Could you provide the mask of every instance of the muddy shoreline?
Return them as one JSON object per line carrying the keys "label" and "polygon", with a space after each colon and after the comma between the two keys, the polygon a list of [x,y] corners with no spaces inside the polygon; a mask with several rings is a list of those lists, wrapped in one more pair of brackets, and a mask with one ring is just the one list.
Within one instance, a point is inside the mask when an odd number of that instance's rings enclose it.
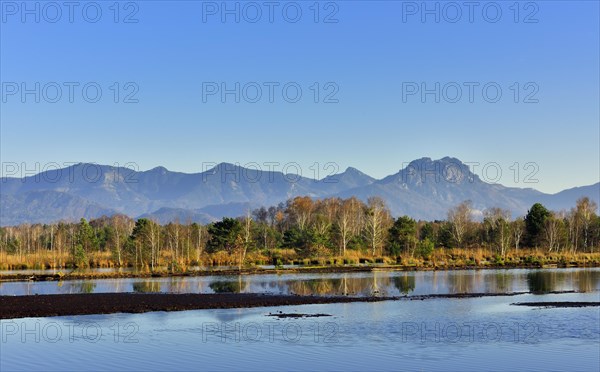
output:
{"label": "muddy shoreline", "polygon": [[19,273],[5,274],[0,273],[0,282],[15,281],[49,281],[95,279],[147,278],[158,277],[191,277],[214,276],[258,275],[279,274],[299,274],[322,273],[341,273],[387,271],[438,271],[508,269],[529,269],[552,268],[591,268],[598,267],[598,265],[579,265],[575,264],[565,265],[545,265],[530,264],[526,265],[497,265],[475,266],[451,266],[425,267],[390,265],[372,266],[342,266],[320,267],[304,267],[280,269],[247,268],[240,270],[233,269],[229,270],[205,270],[179,273],[165,272],[131,272],[121,273],[117,272],[105,273],[90,273],[66,270],[60,274],[23,274]]}
{"label": "muddy shoreline", "polygon": [[31,317],[41,317],[119,313],[139,313],[157,311],[175,311],[190,310],[244,308],[317,304],[384,301],[388,298],[367,297],[363,298],[343,297],[296,296],[284,295],[248,294],[151,294],[129,293],[99,293],[97,294],[73,294],[21,296],[0,296],[0,319],[5,319]]}
{"label": "muddy shoreline", "polygon": [[600,302],[525,302],[521,303],[512,303],[511,305],[517,306],[521,306],[543,308],[570,308],[593,307],[600,307]]}
{"label": "muddy shoreline", "polygon": [[[531,293],[529,292],[512,292],[505,293],[438,294],[392,297],[304,296],[295,295],[245,294],[160,294],[118,293],[74,294],[38,295],[18,296],[0,296],[0,319],[7,319],[31,317],[42,317],[122,313],[139,313],[157,311],[172,311],[264,307],[362,302],[398,301],[403,300],[458,299],[503,296],[516,296]],[[554,293],[577,293],[572,291],[551,292]]]}

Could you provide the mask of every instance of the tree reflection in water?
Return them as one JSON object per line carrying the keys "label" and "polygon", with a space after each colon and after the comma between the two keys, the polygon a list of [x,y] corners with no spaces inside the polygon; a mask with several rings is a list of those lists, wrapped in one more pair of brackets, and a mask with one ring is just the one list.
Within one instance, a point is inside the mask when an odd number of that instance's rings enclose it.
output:
{"label": "tree reflection in water", "polygon": [[74,289],[75,289],[76,293],[93,293],[97,283],[94,281],[84,281],[82,282],[77,284]]}
{"label": "tree reflection in water", "polygon": [[448,287],[449,293],[453,294],[466,293],[474,293],[474,284],[475,276],[460,272],[455,273],[451,273],[447,276],[448,282]]}
{"label": "tree reflection in water", "polygon": [[157,293],[161,292],[161,283],[157,281],[149,280],[145,280],[147,281],[134,282],[132,286],[134,292],[137,293]]}
{"label": "tree reflection in water", "polygon": [[222,281],[220,280],[209,283],[209,287],[216,293],[241,293],[246,287],[246,282],[241,280],[243,279],[239,276],[237,281]]}
{"label": "tree reflection in water", "polygon": [[551,272],[535,271],[527,274],[527,281],[530,292],[536,294],[543,294],[551,292],[555,290],[557,283],[557,272]]}
{"label": "tree reflection in water", "polygon": [[514,283],[515,275],[510,273],[504,272],[498,272],[493,275],[490,275],[485,278],[486,293],[504,293],[513,292]]}
{"label": "tree reflection in water", "polygon": [[599,289],[598,285],[600,280],[600,272],[584,271],[577,271],[572,273],[576,282],[577,289],[582,292],[591,292],[597,289]]}
{"label": "tree reflection in water", "polygon": [[415,290],[415,276],[405,273],[400,275],[393,278],[394,285],[398,289],[401,294],[407,295]]}

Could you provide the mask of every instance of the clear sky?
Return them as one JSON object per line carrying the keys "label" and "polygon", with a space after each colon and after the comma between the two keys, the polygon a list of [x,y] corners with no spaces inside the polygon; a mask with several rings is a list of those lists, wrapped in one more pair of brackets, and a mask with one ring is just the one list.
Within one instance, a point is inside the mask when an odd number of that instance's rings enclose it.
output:
{"label": "clear sky", "polygon": [[[141,171],[160,165],[175,171],[198,172],[209,162],[300,164],[304,176],[314,176],[313,162],[319,163],[319,177],[326,176],[325,163],[334,162],[342,170],[351,165],[377,178],[397,172],[403,164],[416,158],[451,156],[481,165],[475,171],[481,175],[483,165],[494,162],[503,170],[500,183],[552,192],[600,181],[599,8],[597,1],[572,1],[504,2],[477,2],[472,9],[458,3],[430,2],[425,10],[419,2],[385,1],[351,1],[321,2],[316,10],[313,2],[226,2],[187,1],[153,1],[119,2],[118,12],[112,1],[78,2],[72,9],[58,3],[34,2],[2,2],[0,71],[2,84],[0,156],[3,163],[18,162],[35,169],[35,163],[94,162],[104,164],[135,163]],[[233,91],[239,82],[239,104],[233,92],[221,97],[222,87]],[[538,166],[537,183],[522,182]],[[419,94],[423,88],[435,91],[439,82],[439,103],[435,93]],[[486,179],[496,180],[494,167]],[[103,96],[96,98],[95,89],[101,88]],[[521,171],[516,175],[514,163],[518,163]]]}

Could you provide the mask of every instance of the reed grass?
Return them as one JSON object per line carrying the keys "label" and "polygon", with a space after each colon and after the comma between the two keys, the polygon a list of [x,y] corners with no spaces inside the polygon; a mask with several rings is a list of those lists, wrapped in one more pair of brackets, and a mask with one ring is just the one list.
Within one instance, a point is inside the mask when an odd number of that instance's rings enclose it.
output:
{"label": "reed grass", "polygon": [[[551,265],[566,266],[571,265],[600,266],[600,252],[548,252],[542,249],[529,249],[509,250],[504,257],[485,248],[463,249],[452,249],[436,248],[429,257],[418,257],[405,253],[395,257],[385,256],[373,256],[366,252],[355,250],[347,250],[345,255],[320,256],[302,259],[293,249],[273,249],[248,252],[244,261],[244,266],[295,264],[307,266],[316,266],[381,265],[396,265],[417,268],[439,268],[507,266],[530,266]],[[74,268],[72,256],[64,252],[60,253],[47,251],[19,255],[0,252],[0,270],[57,269]],[[221,251],[211,254],[193,255],[188,262],[187,257],[173,258],[169,252],[162,252],[156,265],[160,267],[166,267],[173,272],[185,272],[192,266],[238,266],[240,256]],[[93,268],[111,268],[119,266],[114,255],[108,252],[87,253],[85,261],[79,266]],[[121,267],[132,267],[135,262],[123,259]]]}

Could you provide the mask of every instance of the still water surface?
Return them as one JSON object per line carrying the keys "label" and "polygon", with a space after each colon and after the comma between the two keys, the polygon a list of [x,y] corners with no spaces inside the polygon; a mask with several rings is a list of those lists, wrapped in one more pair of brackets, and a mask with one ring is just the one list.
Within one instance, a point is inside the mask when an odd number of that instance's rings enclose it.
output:
{"label": "still water surface", "polygon": [[[600,371],[600,309],[596,307],[555,309],[510,306],[514,302],[539,301],[600,301],[600,270],[568,270],[533,270],[328,274],[242,277],[244,284],[238,289],[245,292],[300,293],[299,288],[307,288],[313,293],[328,295],[347,291],[365,295],[376,289],[385,294],[418,294],[472,292],[536,292],[522,295],[460,299],[436,299],[420,301],[389,301],[378,303],[360,303],[292,306],[288,307],[123,314],[1,320],[1,370],[188,370],[192,369],[260,371],[269,370],[539,370]],[[184,292],[211,292],[211,282],[239,283],[240,278],[207,278],[171,280],[160,278],[149,281],[153,290]],[[132,291],[133,285],[129,280],[111,281],[96,280],[93,292]],[[268,315],[277,312],[310,314],[324,313],[332,316],[312,318],[278,319]],[[32,283],[36,291],[51,290],[57,283]],[[574,290],[586,293],[547,294],[556,290]],[[6,287],[5,282],[2,289],[7,293],[21,287]]]}
{"label": "still water surface", "polygon": [[524,269],[502,270],[431,271],[411,272],[385,272],[296,274],[192,277],[104,279],[36,282],[31,281],[11,282],[0,282],[0,295],[24,295],[47,294],[135,292],[148,293],[156,292],[167,293],[217,293],[221,292],[317,295],[344,295],[363,296],[382,295],[386,296],[460,293],[474,293],[543,292],[573,290],[581,292],[600,291],[600,269],[550,269],[536,270]]}

